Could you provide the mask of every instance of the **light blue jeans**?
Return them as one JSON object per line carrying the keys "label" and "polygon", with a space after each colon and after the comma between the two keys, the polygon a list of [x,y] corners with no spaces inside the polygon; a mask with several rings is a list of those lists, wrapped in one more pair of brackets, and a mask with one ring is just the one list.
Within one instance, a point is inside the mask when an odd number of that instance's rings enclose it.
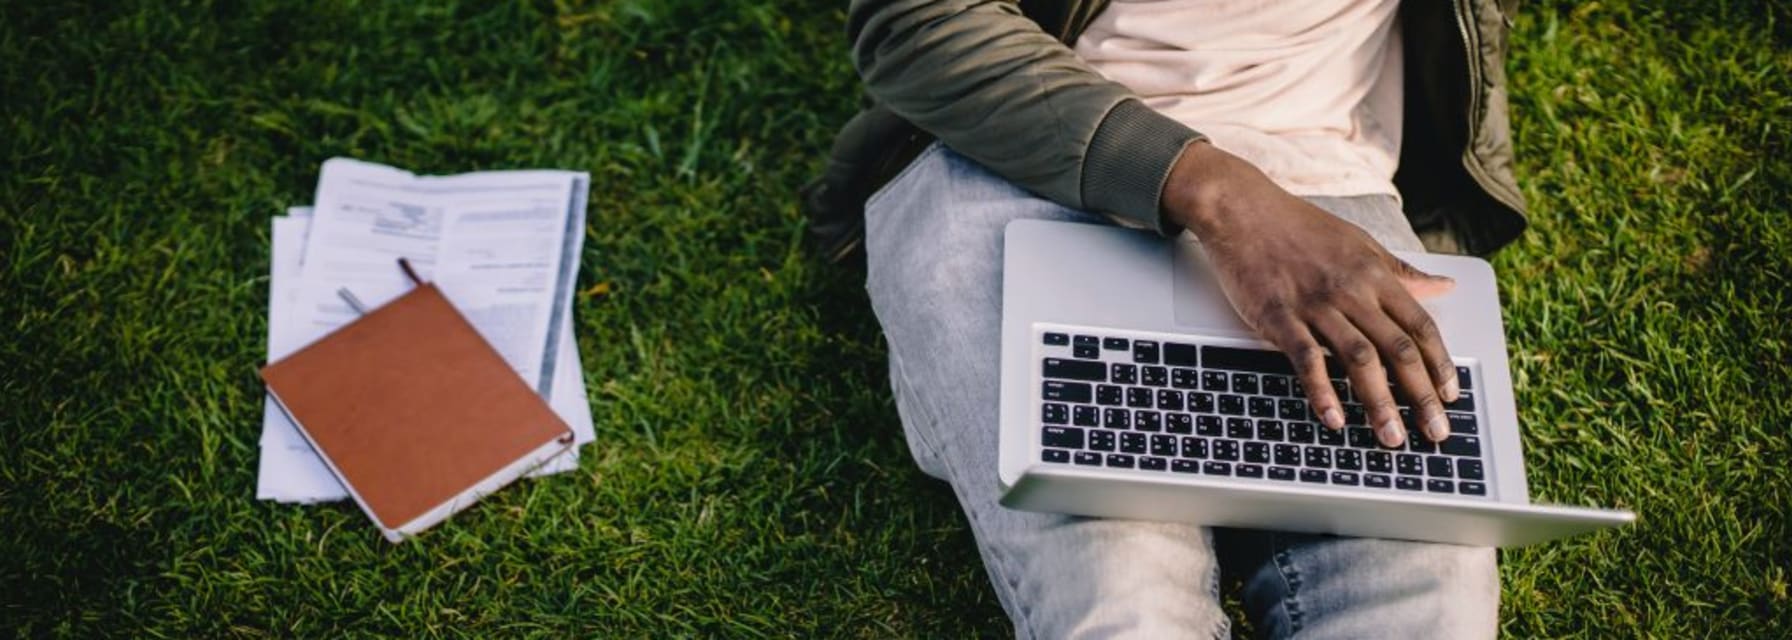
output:
{"label": "light blue jeans", "polygon": [[[1168,523],[1076,517],[1011,510],[1000,505],[997,466],[999,329],[1003,229],[1009,221],[1026,218],[1105,223],[1101,217],[1061,206],[1021,190],[967,159],[936,144],[867,204],[868,291],[888,342],[892,386],[912,455],[923,471],[950,483],[967,515],[990,579],[1019,637],[1225,637],[1230,624],[1221,607],[1220,569],[1241,578],[1243,607],[1258,635],[1269,637],[1354,638],[1480,638],[1496,634],[1499,591],[1494,552],[1488,548],[1201,527]],[[1314,198],[1315,204],[1358,225],[1391,249],[1422,250],[1392,197]]]}

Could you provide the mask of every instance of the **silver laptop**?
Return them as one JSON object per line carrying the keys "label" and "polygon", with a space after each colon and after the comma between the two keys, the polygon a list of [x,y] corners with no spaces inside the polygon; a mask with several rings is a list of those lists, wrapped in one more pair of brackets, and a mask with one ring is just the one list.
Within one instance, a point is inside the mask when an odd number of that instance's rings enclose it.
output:
{"label": "silver laptop", "polygon": [[[1632,522],[1631,512],[1531,504],[1494,277],[1489,264],[1474,258],[1404,253],[1398,256],[1425,271],[1451,276],[1458,283],[1451,293],[1423,302],[1439,325],[1464,390],[1460,400],[1448,406],[1452,437],[1437,444],[1411,433],[1400,449],[1381,447],[1363,424],[1361,407],[1347,403],[1348,429],[1334,432],[1314,420],[1287,360],[1243,325],[1204,268],[1199,244],[1110,226],[1021,219],[1006,226],[999,473],[1006,506],[1023,510],[1506,547],[1534,543]],[[1348,380],[1332,381],[1349,398]]]}

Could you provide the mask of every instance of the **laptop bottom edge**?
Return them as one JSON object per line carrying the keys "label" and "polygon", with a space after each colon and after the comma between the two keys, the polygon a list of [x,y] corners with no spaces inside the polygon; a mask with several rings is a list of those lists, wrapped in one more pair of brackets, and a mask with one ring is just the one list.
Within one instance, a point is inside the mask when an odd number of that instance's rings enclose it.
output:
{"label": "laptop bottom edge", "polygon": [[1022,510],[1104,517],[1183,522],[1198,525],[1282,530],[1295,532],[1398,539],[1477,546],[1518,547],[1631,523],[1636,516],[1626,511],[1497,502],[1455,501],[1414,497],[1322,493],[1289,488],[1166,482],[1081,472],[1073,468],[1036,467],[1027,471],[1003,496],[1002,505]]}

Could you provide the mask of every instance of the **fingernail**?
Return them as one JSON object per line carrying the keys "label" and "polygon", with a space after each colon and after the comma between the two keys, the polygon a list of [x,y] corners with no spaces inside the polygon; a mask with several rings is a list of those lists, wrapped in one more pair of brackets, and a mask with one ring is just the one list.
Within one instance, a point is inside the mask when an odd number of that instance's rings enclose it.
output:
{"label": "fingernail", "polygon": [[1396,447],[1401,445],[1404,437],[1404,431],[1396,420],[1388,420],[1381,425],[1378,429],[1380,433],[1379,437],[1382,443],[1390,447]]}
{"label": "fingernail", "polygon": [[1426,430],[1432,440],[1437,441],[1442,441],[1448,438],[1450,433],[1448,421],[1443,414],[1439,413],[1432,416],[1426,425]]}
{"label": "fingernail", "polygon": [[1459,399],[1460,390],[1458,381],[1455,377],[1453,370],[1442,388],[1441,393],[1445,400],[1449,402],[1454,402]]}
{"label": "fingernail", "polygon": [[1322,420],[1328,427],[1336,429],[1343,427],[1343,417],[1341,411],[1335,407],[1331,407],[1326,410],[1322,416]]}

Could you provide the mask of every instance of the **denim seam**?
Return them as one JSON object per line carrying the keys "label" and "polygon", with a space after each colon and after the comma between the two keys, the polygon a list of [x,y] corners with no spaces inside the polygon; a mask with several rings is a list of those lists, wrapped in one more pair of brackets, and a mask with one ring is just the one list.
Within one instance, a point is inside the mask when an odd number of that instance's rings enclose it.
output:
{"label": "denim seam", "polygon": [[1288,619],[1290,628],[1289,635],[1293,636],[1303,629],[1302,620],[1303,613],[1299,601],[1299,592],[1302,582],[1298,571],[1293,564],[1291,551],[1284,543],[1283,535],[1271,532],[1272,557],[1280,576],[1283,580],[1286,594],[1282,599],[1281,605],[1283,609],[1284,616]]}
{"label": "denim seam", "polygon": [[[1017,625],[1027,638],[1035,638],[1040,636],[1031,626],[1032,621],[1030,607],[1019,597],[1017,576],[1021,575],[996,546],[989,546],[991,560],[999,565],[999,575],[992,576],[991,582],[996,588],[1006,592],[1006,601],[1014,603],[1021,615]],[[906,391],[912,397],[913,386],[903,359],[892,349],[888,355]],[[943,460],[938,447],[925,435],[925,429],[914,429],[913,433],[920,443],[936,461]],[[938,424],[932,409],[918,399],[913,404],[916,410],[925,413],[924,418],[931,424]],[[974,510],[964,509],[967,519],[975,519]],[[953,473],[950,465],[940,464],[950,477]],[[956,487],[958,483],[950,479],[948,483]],[[1015,581],[1010,585],[1009,580]]]}
{"label": "denim seam", "polygon": [[[923,428],[913,429],[909,432],[919,441],[920,446],[932,460],[938,463],[943,461],[941,450],[930,438],[925,427],[938,424],[937,418],[928,406],[915,396],[913,384],[902,359],[892,350],[888,354],[902,385],[900,393],[912,399],[909,404],[917,411],[924,415],[917,416],[923,420]],[[949,465],[938,464],[949,477],[945,479],[950,483],[954,481],[952,470]]]}

